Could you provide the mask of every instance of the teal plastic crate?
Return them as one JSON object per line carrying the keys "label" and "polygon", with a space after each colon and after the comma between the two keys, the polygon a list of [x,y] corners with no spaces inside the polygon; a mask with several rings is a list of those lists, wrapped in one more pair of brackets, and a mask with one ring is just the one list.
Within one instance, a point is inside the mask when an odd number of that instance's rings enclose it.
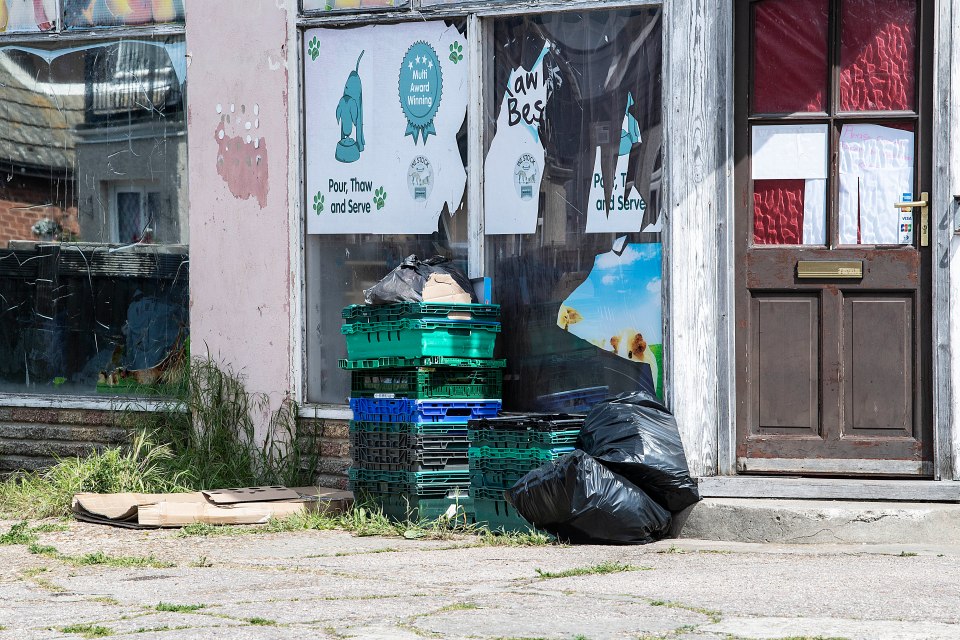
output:
{"label": "teal plastic crate", "polygon": [[509,533],[514,532],[522,533],[537,532],[536,528],[517,513],[514,507],[504,499],[502,491],[479,488],[471,488],[471,494],[476,523],[480,526],[485,526],[492,531]]}
{"label": "teal plastic crate", "polygon": [[420,498],[444,498],[467,494],[470,484],[468,471],[432,471],[414,472],[378,471],[353,467],[348,472],[351,488],[355,493],[404,494],[414,495]]}
{"label": "teal plastic crate", "polygon": [[352,360],[344,359],[337,361],[340,369],[355,371],[386,369],[394,370],[407,368],[430,367],[482,369],[502,369],[506,367],[506,360],[499,359],[468,358],[433,356],[409,358],[401,357],[376,357]]}
{"label": "teal plastic crate", "polygon": [[468,438],[472,446],[494,448],[510,448],[514,449],[533,448],[550,449],[558,447],[575,445],[580,429],[543,432],[531,430],[519,431],[511,431],[491,429],[468,429]]}
{"label": "teal plastic crate", "polygon": [[379,507],[387,517],[400,522],[412,521],[410,522],[432,521],[452,515],[451,522],[458,524],[473,524],[475,520],[473,501],[468,494],[454,495],[441,498],[423,498],[410,494],[375,494],[367,493],[362,496],[367,502]]}
{"label": "teal plastic crate", "polygon": [[431,357],[492,358],[497,334],[501,331],[501,325],[497,323],[439,321],[429,320],[401,320],[392,322],[347,324],[341,327],[341,332],[345,335],[348,356],[351,360],[388,357],[413,358]]}
{"label": "teal plastic crate", "polygon": [[500,317],[500,305],[494,305],[439,303],[407,302],[389,305],[352,305],[343,309],[342,317],[351,323],[362,322],[382,322],[406,319],[428,319],[458,321],[468,320],[497,321]]}
{"label": "teal plastic crate", "polygon": [[552,462],[565,455],[574,451],[574,447],[536,448],[504,448],[480,446],[471,446],[468,451],[469,458],[477,463],[477,468],[481,468],[485,465],[505,468],[512,467],[520,468],[525,467],[536,468],[548,462]]}
{"label": "teal plastic crate", "polygon": [[418,367],[406,369],[381,369],[353,371],[351,397],[356,398],[464,399],[498,399],[502,397],[503,371],[498,369],[483,368],[479,369]]}

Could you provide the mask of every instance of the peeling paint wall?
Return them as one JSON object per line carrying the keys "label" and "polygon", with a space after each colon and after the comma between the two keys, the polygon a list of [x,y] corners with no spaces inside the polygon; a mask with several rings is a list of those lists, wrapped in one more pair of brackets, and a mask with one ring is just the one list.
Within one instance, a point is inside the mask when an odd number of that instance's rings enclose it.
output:
{"label": "peeling paint wall", "polygon": [[288,10],[283,3],[257,0],[187,0],[188,79],[191,272],[198,275],[191,280],[191,342],[194,355],[206,354],[235,368],[246,377],[249,391],[269,393],[275,407],[291,389],[290,284],[291,263],[288,203],[288,75],[295,66],[288,58]]}

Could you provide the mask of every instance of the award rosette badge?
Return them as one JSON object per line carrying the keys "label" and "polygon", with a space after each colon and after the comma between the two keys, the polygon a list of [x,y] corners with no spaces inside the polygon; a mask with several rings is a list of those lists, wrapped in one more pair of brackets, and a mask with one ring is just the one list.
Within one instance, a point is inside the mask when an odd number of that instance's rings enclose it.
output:
{"label": "award rosette badge", "polygon": [[402,61],[399,77],[399,95],[401,106],[408,123],[406,134],[413,137],[415,145],[421,138],[425,144],[430,133],[436,135],[434,121],[440,105],[442,90],[442,73],[438,55],[431,45],[423,41],[417,41],[409,48]]}

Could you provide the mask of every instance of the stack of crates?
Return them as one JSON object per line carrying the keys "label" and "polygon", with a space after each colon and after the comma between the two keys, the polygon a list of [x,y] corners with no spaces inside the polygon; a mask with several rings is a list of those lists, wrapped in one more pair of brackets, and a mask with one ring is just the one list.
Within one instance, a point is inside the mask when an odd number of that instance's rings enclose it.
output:
{"label": "stack of crates", "polygon": [[504,360],[493,360],[496,335],[500,332],[500,306],[490,305],[427,303],[405,303],[381,306],[354,305],[343,309],[348,358],[339,365],[352,373],[351,404],[354,418],[349,428],[353,462],[349,480],[358,499],[376,502],[388,516],[398,519],[433,519],[453,511],[472,520],[473,512],[469,495],[468,420],[497,416],[501,410]]}
{"label": "stack of crates", "polygon": [[470,444],[468,455],[471,483],[470,491],[477,523],[496,531],[528,531],[533,527],[517,513],[504,497],[504,491],[510,488],[527,473],[572,452],[584,422],[584,415],[562,414],[514,414],[492,419],[473,420],[469,424],[468,436]]}

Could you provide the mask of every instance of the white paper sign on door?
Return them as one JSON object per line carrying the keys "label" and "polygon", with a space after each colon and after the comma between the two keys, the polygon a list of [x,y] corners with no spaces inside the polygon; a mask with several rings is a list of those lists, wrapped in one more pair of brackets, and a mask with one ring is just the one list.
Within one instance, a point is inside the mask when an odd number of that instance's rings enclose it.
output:
{"label": "white paper sign on door", "polygon": [[896,208],[895,203],[913,200],[914,170],[914,132],[871,124],[847,124],[841,131],[839,147],[839,169],[840,179],[839,210],[840,244],[892,245],[913,243],[913,211]]}
{"label": "white paper sign on door", "polygon": [[465,120],[468,95],[466,41],[456,28],[440,20],[344,29],[311,29],[304,33],[306,123],[305,127],[307,210],[309,234],[430,234],[438,229],[438,217],[446,205],[451,214],[460,208],[466,185],[466,174],[457,139]]}
{"label": "white paper sign on door", "polygon": [[539,135],[539,127],[547,102],[547,79],[544,62],[551,45],[547,41],[530,71],[519,67],[512,72],[499,112],[496,132],[485,160],[485,234],[492,235],[536,233],[539,213],[540,189],[544,169],[545,151]]}

